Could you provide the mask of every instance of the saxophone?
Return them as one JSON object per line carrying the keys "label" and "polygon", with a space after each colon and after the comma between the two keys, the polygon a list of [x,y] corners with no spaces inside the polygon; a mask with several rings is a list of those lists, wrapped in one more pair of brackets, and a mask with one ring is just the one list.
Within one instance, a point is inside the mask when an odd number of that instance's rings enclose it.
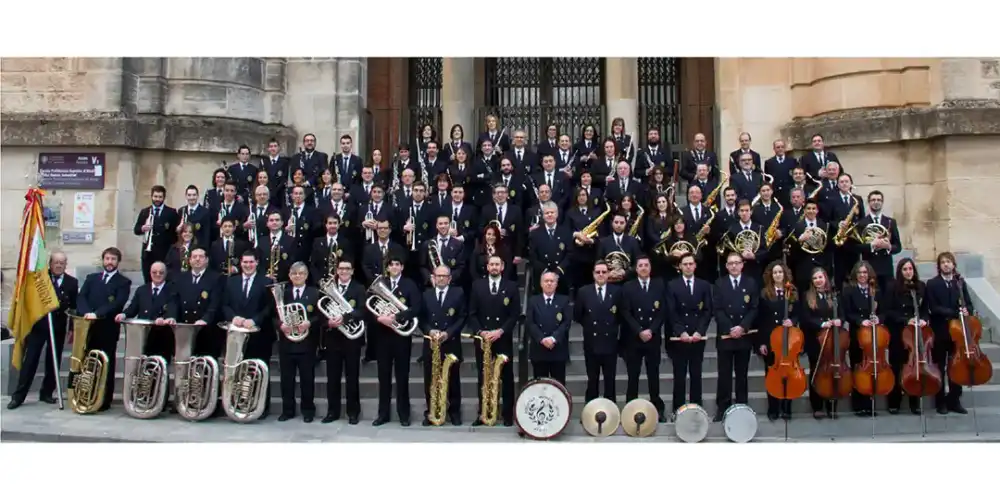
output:
{"label": "saxophone", "polygon": [[190,270],[190,265],[189,261],[190,255],[190,244],[184,246],[181,250],[181,271],[186,272]]}
{"label": "saxophone", "polygon": [[778,239],[777,233],[779,228],[779,224],[783,214],[783,206],[775,199],[771,200],[779,206],[779,210],[767,229],[765,237],[765,246],[769,247]]}
{"label": "saxophone", "polygon": [[190,421],[202,421],[214,413],[217,404],[219,384],[219,367],[217,362],[212,356],[191,356],[195,339],[202,326],[193,324],[175,324],[173,328],[175,339],[174,372],[175,396],[175,404],[178,414],[183,418]]}
{"label": "saxophone", "polygon": [[854,229],[855,225],[852,221],[858,212],[859,203],[852,193],[851,196],[853,202],[854,202],[848,215],[844,219],[838,229],[834,237],[834,244],[840,248],[845,242]]}
{"label": "saxophone", "polygon": [[477,339],[481,342],[482,352],[482,378],[480,420],[485,426],[494,426],[497,420],[499,411],[499,397],[502,385],[502,369],[509,360],[508,356],[502,354],[492,357],[492,342],[480,335],[463,334],[462,337]]}
{"label": "saxophone", "polygon": [[148,356],[143,354],[150,330],[154,324],[153,320],[135,318],[123,320],[126,337],[126,344],[123,392],[124,410],[129,416],[139,419],[153,419],[161,413],[165,405],[168,391],[169,377],[166,360],[161,356]]}
{"label": "saxophone", "polygon": [[275,281],[278,268],[278,264],[280,257],[280,246],[277,239],[274,238],[270,250],[268,265],[266,276]]}
{"label": "saxophone", "polygon": [[637,204],[637,208],[638,212],[636,218],[628,232],[629,235],[641,241],[641,236],[639,236],[639,231],[644,214],[645,216],[645,211],[641,204]]}
{"label": "saxophone", "polygon": [[432,365],[430,387],[429,391],[430,397],[430,406],[428,410],[428,419],[434,426],[441,426],[446,420],[448,386],[450,375],[450,369],[453,364],[458,362],[458,358],[453,354],[441,355],[441,339],[426,335],[424,337],[430,340],[431,358]]}
{"label": "saxophone", "polygon": [[91,414],[97,412],[103,404],[107,379],[109,370],[109,358],[103,351],[96,349],[86,350],[90,328],[93,321],[70,313],[66,313],[73,323],[73,341],[67,387],[67,398],[71,409],[78,414]]}
{"label": "saxophone", "polygon": [[721,176],[719,184],[710,192],[708,196],[704,201],[705,205],[709,206],[713,205],[720,192],[728,185],[730,175],[728,171],[719,170],[722,171]]}
{"label": "saxophone", "polygon": [[[580,232],[592,239],[596,238],[598,234],[600,226],[611,213],[611,206],[606,202],[606,210],[593,221],[581,230]],[[575,242],[579,247],[584,245],[583,241],[577,238]]]}
{"label": "saxophone", "polygon": [[243,352],[248,336],[259,331],[259,327],[243,328],[225,322],[218,325],[227,332],[225,356],[223,363],[222,402],[225,412],[230,419],[239,423],[245,423],[256,420],[260,417],[265,407],[269,377],[268,365],[264,361],[257,359],[243,359]]}
{"label": "saxophone", "polygon": [[702,247],[707,244],[707,237],[710,233],[712,224],[719,210],[719,209],[713,206],[709,205],[710,215],[709,219],[706,220],[702,227],[696,235],[697,251],[700,251]]}

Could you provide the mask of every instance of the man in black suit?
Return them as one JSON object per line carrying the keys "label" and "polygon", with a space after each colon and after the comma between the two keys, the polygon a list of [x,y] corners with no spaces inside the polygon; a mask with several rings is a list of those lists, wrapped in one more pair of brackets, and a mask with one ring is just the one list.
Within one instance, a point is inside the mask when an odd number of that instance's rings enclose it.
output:
{"label": "man in black suit", "polygon": [[395,217],[396,239],[407,251],[406,257],[407,277],[415,282],[420,282],[421,278],[419,253],[424,242],[432,236],[433,232],[431,226],[437,214],[432,206],[426,199],[426,184],[418,181],[412,186],[412,197],[397,207]]}
{"label": "man in black suit", "polygon": [[174,280],[178,303],[178,321],[182,323],[201,325],[202,329],[198,333],[192,352],[193,356],[210,356],[217,359],[222,359],[225,342],[225,333],[216,326],[225,283],[220,274],[208,268],[208,259],[206,249],[197,247],[190,252],[190,271],[182,273]]}
{"label": "man in black suit", "polygon": [[[763,262],[770,251],[767,244],[763,227],[751,221],[752,213],[751,205],[748,200],[744,199],[738,203],[738,220],[730,225],[727,236],[729,244],[725,251],[738,251],[744,263],[741,267],[742,272],[757,280],[761,279],[763,266],[767,263]],[[737,236],[743,231],[751,231],[757,234],[759,242],[757,249],[744,249],[735,247]]]}
{"label": "man in black suit", "polygon": [[[101,350],[108,358],[108,375],[102,405],[99,410],[104,411],[110,408],[114,396],[115,372],[115,365],[117,357],[117,345],[120,335],[119,325],[113,319],[123,311],[129,298],[129,294],[132,284],[131,280],[118,272],[118,268],[122,255],[119,249],[110,246],[102,252],[102,261],[103,271],[91,274],[86,277],[77,299],[77,313],[90,322],[87,350]],[[71,373],[66,387],[75,387],[75,374]]]}
{"label": "man in black suit", "polygon": [[[626,213],[615,213],[612,219],[612,234],[601,239],[598,244],[597,258],[605,259],[613,252],[624,252],[628,257],[629,263],[636,263],[641,251],[639,243],[635,237],[625,233],[627,222]],[[635,274],[632,269],[613,269],[609,267],[610,273],[607,278],[610,282],[620,284],[630,280]]]}
{"label": "man in black suit", "polygon": [[967,414],[967,410],[961,405],[960,399],[963,391],[962,386],[952,381],[947,371],[949,354],[955,347],[949,333],[949,322],[963,316],[975,315],[975,311],[965,279],[958,280],[955,256],[950,252],[941,252],[936,259],[938,275],[927,280],[925,294],[927,307],[930,313],[930,325],[934,333],[934,341],[931,354],[934,362],[941,370],[942,377],[948,377],[948,384],[943,384],[935,397],[936,411],[940,414],[954,413]]}
{"label": "man in black suit", "polygon": [[603,397],[616,402],[615,383],[619,337],[620,332],[618,310],[621,299],[621,291],[619,286],[607,282],[609,267],[605,262],[600,260],[595,263],[593,272],[594,286],[584,286],[578,290],[575,305],[574,316],[583,328],[585,361],[588,381],[585,397],[586,403],[600,396],[599,382],[602,372],[604,385]]}
{"label": "man in black suit", "polygon": [[532,283],[532,293],[538,290],[543,275],[547,272],[553,272],[559,277],[558,286],[560,294],[569,294],[572,280],[568,274],[570,253],[573,247],[573,238],[571,230],[566,226],[557,226],[558,208],[555,203],[551,201],[542,206],[542,216],[544,224],[529,233],[529,262],[532,268],[533,276],[537,276],[539,281]]}
{"label": "man in black suit", "polygon": [[290,161],[288,157],[280,155],[281,147],[279,141],[275,138],[271,138],[268,143],[268,154],[267,158],[262,159],[261,164],[268,174],[268,188],[271,193],[282,193],[287,183],[288,177],[290,173]]}
{"label": "man in black suit", "polygon": [[[520,296],[516,282],[504,279],[504,261],[499,255],[493,255],[487,262],[488,277],[476,281],[472,286],[468,318],[469,329],[473,334],[484,338],[491,343],[491,353],[493,357],[505,355],[508,359],[501,370],[501,390],[502,404],[499,411],[505,427],[513,426],[514,386],[513,361],[514,329],[521,313]],[[482,410],[483,360],[482,341],[476,342],[477,382],[480,414]],[[472,426],[479,426],[484,423],[478,417]]]}
{"label": "man in black suit", "polygon": [[[247,250],[240,257],[240,273],[229,277],[226,282],[222,310],[222,320],[239,327],[257,327],[261,330],[250,335],[245,347],[244,359],[258,359],[269,365],[273,352],[273,344],[275,337],[270,319],[274,313],[274,298],[268,286],[274,283],[271,279],[258,272],[258,259],[254,250]],[[269,415],[271,387],[269,383],[260,420],[264,419]]]}
{"label": "man in black suit", "polygon": [[263,237],[256,251],[259,267],[263,274],[275,282],[287,281],[290,267],[294,260],[296,240],[281,228],[284,224],[281,212],[273,211],[267,215],[267,224],[268,232]]}
{"label": "man in black suit", "polygon": [[660,396],[659,381],[660,351],[663,333],[663,326],[667,321],[666,297],[665,286],[660,278],[651,276],[651,264],[648,256],[640,256],[636,261],[636,278],[627,282],[622,289],[622,315],[628,330],[622,333],[622,347],[628,375],[626,401],[637,399],[639,392],[639,376],[644,364],[646,372],[650,401],[658,410],[661,422],[666,422],[665,405]]}
{"label": "man in black suit", "polygon": [[730,253],[727,257],[726,266],[728,275],[719,278],[716,283],[714,299],[714,314],[718,331],[716,342],[718,353],[718,385],[716,401],[717,405],[714,421],[721,421],[725,412],[733,403],[733,373],[735,368],[735,403],[740,404],[748,404],[748,374],[749,360],[753,345],[750,329],[755,324],[759,300],[759,289],[755,279],[743,273],[743,259],[737,253]]}
{"label": "man in black suit", "polygon": [[461,425],[461,397],[460,364],[462,360],[461,334],[466,322],[466,308],[468,303],[464,293],[460,287],[451,286],[452,274],[448,266],[442,265],[433,270],[433,287],[426,290],[422,297],[420,328],[425,333],[422,356],[423,361],[424,392],[427,409],[424,414],[423,426],[433,425],[430,419],[432,380],[432,359],[431,342],[440,342],[441,367],[445,364],[443,357],[454,354],[458,359],[450,368],[449,373],[441,376],[448,376],[447,398],[446,407],[447,415],[452,425]]}
{"label": "man in black suit", "polygon": [[[673,388],[672,409],[674,413],[688,401],[703,407],[702,393],[703,363],[708,329],[713,316],[712,285],[708,282],[695,276],[697,262],[693,255],[688,254],[681,257],[679,265],[682,274],[667,285],[667,316],[672,324],[670,342],[667,347],[667,351],[672,361],[673,371]],[[686,380],[690,376],[690,398],[685,398]]]}
{"label": "man in black suit", "polygon": [[276,203],[272,203],[271,192],[266,186],[257,186],[253,191],[254,201],[248,207],[248,218],[243,224],[245,234],[247,235],[248,241],[254,248],[259,248],[269,229],[267,223],[269,214],[278,211],[279,207]]}
{"label": "man in black suit", "polygon": [[223,198],[214,215],[212,237],[213,240],[219,238],[222,224],[227,219],[235,222],[234,231],[234,235],[243,241],[248,241],[248,234],[242,229],[244,223],[249,216],[249,209],[247,204],[236,199],[237,188],[235,181],[227,180],[223,190]]}
{"label": "man in black suit", "polygon": [[627,194],[635,200],[644,189],[644,187],[640,181],[631,177],[631,168],[629,164],[623,161],[618,162],[613,180],[608,180],[604,193],[606,200],[617,210],[620,206],[623,199]]}
{"label": "man in black suit", "polygon": [[739,169],[731,174],[729,181],[730,185],[735,188],[739,199],[753,200],[759,192],[759,188],[763,183],[763,179],[760,173],[754,170],[753,157],[749,154],[742,154],[739,160]]}
{"label": "man in black suit", "polygon": [[692,149],[681,153],[681,167],[680,176],[684,179],[690,182],[694,177],[697,164],[703,163],[709,166],[709,178],[714,181],[720,182],[720,170],[718,158],[714,152],[707,150],[707,141],[704,133],[698,133],[694,136]]}
{"label": "man in black suit", "polygon": [[440,263],[451,269],[451,278],[449,282],[461,287],[465,282],[466,256],[462,242],[450,236],[452,219],[450,215],[444,214],[437,216],[435,225],[436,233],[434,237],[424,242],[421,249],[420,259],[421,267],[420,271],[423,279],[422,284],[430,285],[434,283],[432,276],[434,263],[430,259],[430,248],[433,241],[436,246]]}
{"label": "man in black suit", "polygon": [[336,276],[338,268],[337,264],[342,261],[354,262],[353,243],[350,238],[340,234],[340,227],[341,219],[336,213],[330,213],[325,218],[326,234],[314,240],[310,263],[310,275],[312,283],[317,284],[327,276]]}
{"label": "man in black suit", "polygon": [[772,183],[775,193],[775,198],[787,208],[790,197],[789,191],[793,184],[792,173],[794,169],[798,166],[797,160],[793,157],[786,155],[786,146],[784,140],[778,139],[773,142],[773,146],[774,156],[765,161],[763,167],[763,172],[773,177]]}
{"label": "man in black suit", "polygon": [[373,421],[372,426],[380,426],[391,420],[389,415],[393,376],[396,384],[396,407],[401,426],[408,427],[411,421],[409,391],[409,383],[411,356],[411,336],[398,334],[393,328],[394,323],[410,325],[417,321],[421,307],[421,297],[417,286],[410,280],[403,276],[404,265],[402,255],[389,253],[386,269],[388,276],[383,276],[385,286],[407,309],[394,315],[387,314],[375,317],[376,323],[370,323],[372,335],[368,338],[378,337],[377,347],[379,390],[378,417]]}
{"label": "man in black suit", "polygon": [[180,220],[175,209],[165,204],[166,188],[160,185],[156,185],[151,190],[151,206],[142,209],[139,214],[134,225],[133,231],[136,236],[143,236],[141,243],[141,264],[144,281],[147,284],[150,280],[149,270],[153,262],[164,261],[170,248],[177,239],[176,231]]}
{"label": "man in black suit", "polygon": [[534,378],[550,377],[565,385],[566,373],[566,365],[569,360],[569,332],[573,319],[569,296],[556,294],[559,278],[556,272],[546,271],[541,275],[541,293],[530,298],[526,313],[525,326],[531,341],[529,352]]}
{"label": "man in black suit", "polygon": [[507,255],[513,256],[513,261],[515,265],[521,262],[521,258],[524,254],[524,240],[527,232],[522,209],[516,205],[508,202],[509,192],[505,185],[493,185],[493,203],[486,203],[480,210],[479,234],[483,234],[487,225],[492,221],[496,220],[500,223],[502,240],[501,244],[505,249]]}
{"label": "man in black suit", "polygon": [[194,243],[200,246],[206,247],[210,244],[211,226],[210,214],[208,209],[199,203],[199,190],[197,186],[193,185],[189,185],[185,190],[185,197],[187,204],[178,211],[179,222],[176,228],[179,240],[184,224],[190,224],[194,233]]}
{"label": "man in black suit", "polygon": [[510,149],[504,152],[503,156],[511,160],[513,168],[513,172],[522,176],[529,175],[540,168],[539,157],[537,153],[530,150],[527,144],[526,131],[517,128],[512,134],[513,142]]}
{"label": "man in black suit", "polygon": [[220,238],[211,244],[209,252],[209,256],[215,270],[226,276],[232,276],[239,273],[239,260],[241,255],[248,250],[252,250],[247,242],[234,237],[235,228],[238,222],[236,218],[230,217],[223,220],[220,230]]}
{"label": "man in black suit", "polygon": [[354,270],[353,263],[349,260],[338,261],[336,272],[336,284],[337,290],[353,309],[350,313],[329,318],[322,334],[324,338],[327,381],[327,397],[329,408],[321,423],[334,422],[340,418],[341,400],[341,380],[343,376],[346,395],[346,411],[349,424],[354,426],[358,423],[361,411],[360,400],[360,385],[359,381],[361,348],[365,343],[365,333],[353,339],[349,338],[341,331],[340,327],[353,327],[359,325],[365,328],[365,309],[366,289],[364,285],[353,278]]}
{"label": "man in black suit", "polygon": [[294,241],[292,254],[289,255],[293,262],[300,261],[308,261],[309,255],[312,249],[313,240],[317,233],[316,225],[318,211],[314,205],[305,203],[305,192],[303,186],[294,186],[291,194],[292,206],[285,209],[282,213],[282,218],[285,222],[285,231],[291,235]]}
{"label": "man in black suit", "polygon": [[237,158],[237,162],[229,165],[227,171],[229,180],[233,181],[236,185],[237,189],[238,201],[246,203],[250,195],[250,188],[254,183],[257,173],[257,168],[250,163],[250,150],[248,146],[244,144],[238,147]]}
{"label": "man in black suit", "polygon": [[812,151],[801,156],[798,162],[810,176],[815,179],[819,178],[821,169],[831,162],[835,162],[839,163],[839,159],[836,154],[825,149],[824,140],[822,134],[814,134],[811,139]]}
{"label": "man in black suit", "polygon": [[729,170],[731,175],[737,173],[740,162],[740,158],[745,154],[751,155],[754,170],[760,173],[761,167],[761,157],[759,153],[751,149],[751,143],[752,139],[749,133],[743,131],[739,136],[740,148],[731,152],[729,156]]}
{"label": "man in black suit", "polygon": [[331,171],[334,175],[335,180],[343,185],[346,189],[359,182],[364,161],[357,155],[353,154],[353,139],[349,134],[345,134],[340,137],[340,144],[341,152],[335,155],[329,165]]}
{"label": "man in black suit", "polygon": [[833,275],[834,283],[838,288],[843,287],[848,280],[849,273],[861,255],[860,245],[850,236],[845,237],[842,244],[837,243],[835,236],[841,227],[848,232],[853,225],[856,230],[865,217],[865,203],[862,197],[852,193],[853,179],[849,174],[840,174],[837,179],[837,194],[829,193],[827,199],[827,208],[831,218],[830,223],[835,235],[830,235],[834,241],[833,252],[834,264]]}
{"label": "man in black suit", "polygon": [[885,237],[875,239],[868,244],[860,243],[858,247],[861,254],[861,259],[870,263],[875,272],[879,290],[888,290],[889,284],[894,278],[893,256],[901,252],[902,248],[897,223],[893,218],[882,214],[884,196],[881,191],[873,190],[868,194],[869,215],[858,221],[858,234],[863,235],[869,226],[882,226],[889,232]]}
{"label": "man in black suit", "polygon": [[366,211],[364,205],[367,205],[371,199],[371,192],[373,187],[382,185],[375,177],[373,167],[369,166],[363,166],[361,170],[360,180],[352,186],[346,187],[347,190],[346,197],[348,201],[358,207],[360,211]]}
{"label": "man in black suit", "polygon": [[317,139],[315,135],[311,133],[307,133],[303,137],[302,145],[297,153],[293,155],[290,161],[291,169],[303,167],[306,178],[312,185],[315,185],[320,173],[329,165],[329,158],[327,153],[316,150],[317,143]]}
{"label": "man in black suit", "polygon": [[[316,351],[318,343],[320,313],[317,306],[319,295],[318,289],[307,285],[309,271],[307,265],[301,261],[291,265],[289,272],[290,286],[285,287],[281,293],[285,311],[279,309],[273,319],[276,327],[280,332],[278,339],[282,409],[278,422],[287,421],[295,416],[296,403],[295,396],[295,386],[296,374],[299,378],[299,391],[301,398],[301,410],[304,423],[311,423],[315,415],[314,395],[315,385]],[[290,314],[291,304],[301,304],[306,311],[300,324],[292,324]]]}
{"label": "man in black suit", "polygon": [[[35,323],[25,340],[24,355],[18,377],[18,381],[7,408],[15,409],[23,403],[31,387],[41,357],[45,356],[45,372],[39,395],[39,400],[53,405],[57,401],[53,394],[56,388],[56,380],[69,323],[66,312],[77,309],[78,279],[66,273],[67,257],[63,251],[54,251],[49,258],[49,275],[59,302],[59,307]],[[50,346],[50,342],[54,342],[55,360]],[[52,333],[50,337],[50,319]]]}
{"label": "man in black suit", "polygon": [[[809,199],[805,204],[801,221],[796,224],[790,233],[791,241],[791,248],[790,263],[794,263],[793,274],[798,290],[809,290],[812,272],[814,268],[822,268],[826,271],[827,276],[831,276],[833,237],[835,232],[833,226],[818,218],[818,203]],[[826,234],[826,238],[821,248],[817,248],[816,244],[820,240],[813,236],[815,230],[820,230]]]}
{"label": "man in black suit", "polygon": [[[640,182],[645,182],[648,177],[652,174],[652,169],[660,164],[667,165],[672,169],[673,158],[670,144],[662,142],[659,128],[652,127],[648,129],[647,134],[646,146],[639,150],[636,156],[633,152],[635,167],[634,177]],[[691,171],[693,173],[693,167]]]}
{"label": "man in black suit", "polygon": [[530,175],[529,184],[533,182],[533,186],[540,187],[547,184],[551,189],[551,200],[555,202],[558,206],[565,208],[569,205],[571,194],[573,190],[571,179],[567,178],[566,174],[557,169],[557,163],[555,157],[551,154],[542,155],[541,168]]}

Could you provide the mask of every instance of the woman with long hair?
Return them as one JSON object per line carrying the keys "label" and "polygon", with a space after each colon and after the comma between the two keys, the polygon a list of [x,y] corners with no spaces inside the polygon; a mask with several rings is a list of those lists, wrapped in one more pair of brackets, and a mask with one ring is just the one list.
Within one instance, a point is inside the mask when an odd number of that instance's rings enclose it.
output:
{"label": "woman with long hair", "polygon": [[470,260],[470,273],[471,281],[488,277],[487,266],[489,258],[493,255],[499,255],[504,263],[504,279],[516,281],[517,277],[517,271],[512,257],[502,243],[502,237],[498,228],[494,225],[487,225],[483,232],[482,238],[477,242]]}
{"label": "woman with long hair", "polygon": [[[758,333],[755,339],[758,353],[765,361],[765,375],[774,361],[774,354],[770,348],[770,334],[773,329],[781,325],[792,327],[798,325],[798,292],[793,283],[791,271],[782,261],[775,261],[767,266],[764,273],[757,322]],[[767,417],[772,421],[780,418],[791,420],[792,399],[781,400],[768,393]],[[786,301],[787,305],[788,319],[785,319]]]}
{"label": "woman with long hair", "polygon": [[[867,261],[859,261],[854,265],[844,286],[842,291],[845,317],[850,326],[851,334],[851,344],[849,354],[851,361],[852,369],[860,365],[864,357],[858,339],[858,335],[862,327],[872,326],[872,318],[875,317],[881,325],[885,323],[887,309],[884,305],[884,292],[878,288],[875,272]],[[862,395],[855,389],[851,395],[852,409],[858,417],[867,417],[874,416],[871,397]]]}
{"label": "woman with long hair", "polygon": [[[572,206],[566,213],[565,220],[570,230],[574,235],[584,229],[603,213],[603,208],[596,208],[592,206],[591,199],[587,191],[578,187],[574,192]],[[593,283],[593,267],[596,256],[597,241],[601,235],[601,228],[598,228],[598,234],[594,239],[594,244],[578,245],[574,240],[573,250],[570,254],[570,274],[577,280],[577,284],[581,286]],[[544,183],[541,188],[549,188]]]}
{"label": "woman with long hair", "polygon": [[454,124],[451,128],[449,134],[449,140],[442,145],[441,152],[442,159],[447,163],[450,163],[458,150],[465,150],[467,158],[472,152],[472,146],[464,137],[464,128],[459,124]]}
{"label": "woman with long hair", "polygon": [[[887,297],[887,326],[890,332],[889,358],[897,383],[887,398],[889,414],[895,414],[899,412],[903,395],[901,381],[902,368],[908,356],[902,337],[904,328],[908,325],[918,325],[922,328],[928,328],[929,312],[924,297],[926,286],[919,278],[916,265],[911,258],[903,258],[898,262],[894,280],[890,282]],[[919,397],[907,396],[910,412],[918,416],[921,412]]]}
{"label": "woman with long hair", "polygon": [[692,248],[697,249],[697,242],[694,233],[687,231],[685,220],[681,215],[677,214],[671,217],[670,222],[671,226],[665,243],[662,248],[666,255],[658,254],[659,258],[654,260],[661,260],[663,280],[668,282],[680,275],[679,265],[682,257],[690,253],[695,257],[696,261],[700,263],[700,253],[696,251],[692,252],[682,249],[678,249],[670,252],[671,247],[682,241],[687,242]]}
{"label": "woman with long hair", "polygon": [[[833,327],[838,328],[844,324],[843,301],[838,301],[837,311],[833,309],[834,302],[833,297],[834,291],[826,271],[820,267],[812,269],[808,290],[800,296],[799,318],[801,322],[801,328],[805,335],[805,348],[810,368],[808,375],[810,381],[818,366],[821,345],[820,336],[824,329]],[[809,392],[809,399],[814,419],[820,419],[827,417],[833,417],[833,401],[824,401],[810,383]]]}
{"label": "woman with long hair", "polygon": [[171,248],[164,259],[164,263],[167,269],[167,279],[173,281],[182,273],[190,270],[189,258],[190,252],[197,248],[200,242],[196,241],[194,229],[193,225],[189,223],[183,225],[177,242]]}

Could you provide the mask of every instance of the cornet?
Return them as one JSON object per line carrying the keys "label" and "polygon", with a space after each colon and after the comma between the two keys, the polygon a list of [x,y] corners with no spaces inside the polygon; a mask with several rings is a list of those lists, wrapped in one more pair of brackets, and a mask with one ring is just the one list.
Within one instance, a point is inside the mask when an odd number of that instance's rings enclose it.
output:
{"label": "cornet", "polygon": [[302,332],[297,331],[300,325],[306,322],[308,318],[307,312],[305,306],[299,302],[284,303],[284,292],[286,283],[282,282],[269,285],[275,300],[279,320],[281,325],[290,327],[290,331],[284,335],[289,341],[298,343],[306,339],[309,333],[308,329]]}
{"label": "cornet", "polygon": [[366,327],[363,321],[349,320],[349,315],[354,312],[355,307],[345,299],[339,290],[337,277],[331,277],[320,280],[319,289],[324,295],[319,298],[317,306],[322,314],[329,319],[339,316],[344,320],[337,329],[349,339],[357,339],[365,333]]}
{"label": "cornet", "polygon": [[154,223],[154,214],[155,208],[151,205],[149,209],[149,214],[147,218],[146,225],[150,226],[150,230],[145,233],[144,250],[148,252],[152,251],[153,243],[153,234],[155,230]]}

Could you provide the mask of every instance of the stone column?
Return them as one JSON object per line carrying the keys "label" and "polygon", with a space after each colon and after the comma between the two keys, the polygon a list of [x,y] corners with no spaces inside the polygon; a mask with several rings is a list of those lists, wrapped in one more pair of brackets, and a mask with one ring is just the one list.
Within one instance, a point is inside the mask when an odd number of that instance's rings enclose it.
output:
{"label": "stone column", "polygon": [[286,85],[286,97],[284,109],[284,122],[295,129],[297,137],[287,154],[294,154],[301,143],[302,135],[309,133],[315,134],[317,138],[317,150],[334,155],[339,149],[339,141],[337,131],[337,117],[335,111],[337,92],[336,88],[338,63],[336,58],[289,58],[285,65]]}
{"label": "stone column", "polygon": [[364,86],[367,63],[365,58],[338,58],[337,64],[335,97],[335,135],[334,140],[337,145],[330,150],[339,152],[339,137],[344,134],[349,134],[354,139],[355,153],[366,159],[366,154],[361,148],[362,142],[369,139],[361,137],[362,129],[361,115],[366,107]]}
{"label": "stone column", "polygon": [[465,132],[466,138],[472,137],[476,134],[475,113],[475,58],[443,58],[442,79],[442,121],[439,133],[440,139],[446,141],[450,140],[449,133],[452,126],[457,123],[461,125]]}
{"label": "stone column", "polygon": [[616,117],[624,118],[627,133],[631,134],[637,143],[645,136],[638,128],[638,91],[637,58],[606,58],[606,109],[607,113],[603,128],[599,133],[603,135],[610,133],[612,120]]}

